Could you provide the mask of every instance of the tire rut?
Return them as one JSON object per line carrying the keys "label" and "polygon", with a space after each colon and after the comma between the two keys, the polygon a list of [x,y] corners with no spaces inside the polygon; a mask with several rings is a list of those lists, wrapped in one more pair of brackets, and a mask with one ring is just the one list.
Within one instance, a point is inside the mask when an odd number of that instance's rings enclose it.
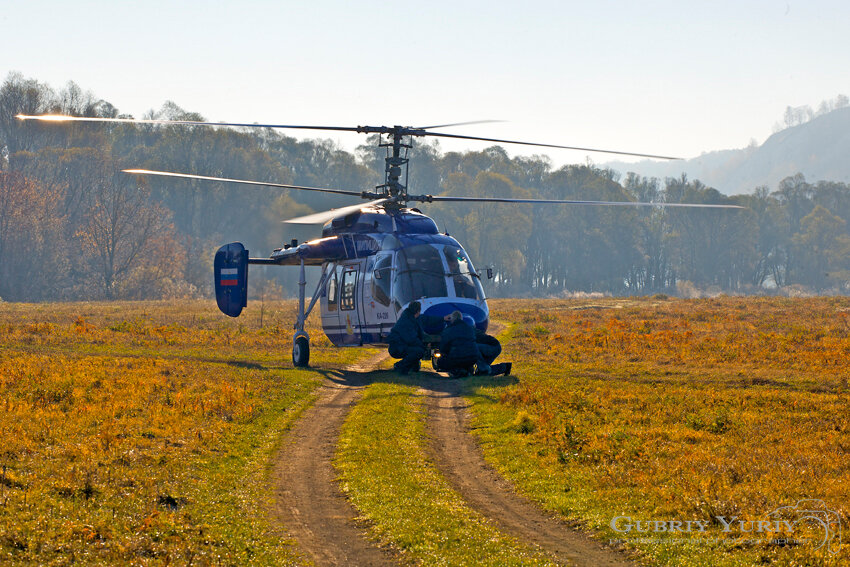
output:
{"label": "tire rut", "polygon": [[436,466],[472,508],[491,520],[504,531],[522,541],[538,546],[559,562],[570,565],[619,567],[636,565],[625,557],[571,527],[565,522],[550,515],[534,504],[517,494],[511,484],[487,464],[477,443],[470,432],[468,404],[461,395],[462,382],[437,378],[428,378],[423,381],[422,392],[427,399],[430,447]]}
{"label": "tire rut", "polygon": [[392,551],[380,548],[368,538],[366,529],[358,526],[355,521],[357,512],[345,497],[337,483],[337,474],[332,463],[342,425],[349,411],[359,399],[369,381],[361,373],[375,367],[387,355],[383,353],[350,368],[340,376],[327,379],[320,391],[318,401],[301,416],[288,434],[276,456],[271,478],[275,491],[274,515],[298,544],[299,550],[319,566],[356,565],[361,566],[377,566],[396,565]]}

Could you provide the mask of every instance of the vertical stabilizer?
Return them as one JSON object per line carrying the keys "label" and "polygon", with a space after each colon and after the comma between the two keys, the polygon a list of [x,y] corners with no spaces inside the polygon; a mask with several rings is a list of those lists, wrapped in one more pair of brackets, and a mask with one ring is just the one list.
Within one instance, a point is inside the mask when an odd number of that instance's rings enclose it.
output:
{"label": "vertical stabilizer", "polygon": [[218,307],[223,313],[236,318],[247,304],[247,298],[248,252],[241,243],[231,243],[220,247],[215,256],[214,265],[215,290]]}

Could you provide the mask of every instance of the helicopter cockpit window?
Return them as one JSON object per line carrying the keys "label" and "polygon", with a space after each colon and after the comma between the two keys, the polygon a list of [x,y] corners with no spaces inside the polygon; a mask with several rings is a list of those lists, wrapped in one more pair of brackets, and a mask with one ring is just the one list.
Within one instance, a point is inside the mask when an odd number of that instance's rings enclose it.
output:
{"label": "helicopter cockpit window", "polygon": [[399,305],[403,305],[413,300],[425,297],[447,297],[447,289],[443,263],[438,249],[428,244],[407,247],[398,252],[397,273],[393,284],[394,296]]}
{"label": "helicopter cockpit window", "polygon": [[374,266],[372,284],[372,297],[381,304],[387,306],[390,304],[390,292],[392,276],[392,255],[382,255],[377,258]]}
{"label": "helicopter cockpit window", "polygon": [[341,310],[353,310],[355,307],[355,299],[357,272],[357,269],[348,269],[343,272],[341,284],[339,304]]}
{"label": "helicopter cockpit window", "polygon": [[443,251],[448,267],[448,274],[454,284],[455,297],[474,299],[483,299],[484,295],[482,286],[465,252],[462,248],[449,246],[444,246]]}

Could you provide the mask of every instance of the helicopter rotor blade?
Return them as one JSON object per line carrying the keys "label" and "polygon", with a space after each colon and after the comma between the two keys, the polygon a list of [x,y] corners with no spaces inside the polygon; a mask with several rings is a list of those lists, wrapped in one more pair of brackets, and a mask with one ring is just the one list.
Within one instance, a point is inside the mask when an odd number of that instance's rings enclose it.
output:
{"label": "helicopter rotor blade", "polygon": [[53,122],[90,122],[136,124],[169,125],[200,126],[211,126],[257,128],[303,129],[310,130],[349,131],[356,132],[361,131],[362,127],[321,126],[244,123],[216,122],[177,120],[118,118],[92,117],[81,117],[62,115],[24,115],[20,114],[15,117],[21,120],[35,120]]}
{"label": "helicopter rotor blade", "polygon": [[356,196],[360,196],[366,198],[377,196],[377,194],[373,194],[362,191],[356,191],[302,186],[269,182],[253,181],[211,176],[207,176],[141,169],[126,169],[122,172],[133,174],[148,175],[167,177],[193,179],[212,181],[217,181],[242,184],[311,191],[331,193]]}
{"label": "helicopter rotor blade", "polygon": [[501,122],[497,120],[485,120],[437,125],[421,128],[374,126],[329,126],[215,122],[176,120],[90,117],[81,117],[62,115],[27,115],[19,114],[15,117],[21,120],[35,120],[53,122],[87,122],[189,126],[288,129],[295,129],[388,134],[392,133],[415,136],[428,136],[491,142],[582,151],[658,159],[678,160],[683,158],[651,154],[561,145],[462,135],[427,131],[429,129],[480,123]]}
{"label": "helicopter rotor blade", "polygon": [[471,121],[452,123],[437,125],[427,126],[416,128],[419,130],[426,130],[438,128],[452,127],[457,126],[470,125],[490,123],[494,123],[507,122],[504,120],[479,120],[475,121]]}
{"label": "helicopter rotor blade", "polygon": [[376,206],[393,200],[389,198],[382,198],[367,203],[348,206],[315,213],[282,221],[289,224],[322,224],[339,216],[343,216],[349,213],[357,211],[365,207]]}
{"label": "helicopter rotor blade", "polygon": [[649,202],[611,201],[567,200],[539,199],[488,198],[466,197],[438,196],[426,195],[422,196],[408,196],[407,200],[426,202],[492,202],[538,204],[561,204],[607,206],[630,206],[634,207],[695,208],[740,209],[744,209],[745,207],[734,205],[708,204],[670,203]]}
{"label": "helicopter rotor blade", "polygon": [[584,151],[599,153],[603,153],[647,158],[671,160],[680,160],[683,158],[669,156],[641,153],[601,149],[550,144],[491,138],[452,134],[432,132],[426,132],[424,135],[447,138],[473,140],[531,146]]}
{"label": "helicopter rotor blade", "polygon": [[[354,127],[342,126],[299,125],[279,124],[241,123],[154,119],[119,118],[95,117],[83,117],[53,114],[43,115],[26,115],[20,114],[15,117],[21,120],[35,120],[53,122],[89,122],[112,123],[170,125],[209,126],[296,129],[364,132],[369,133],[380,132],[385,133],[393,129],[387,127],[358,126]],[[415,128],[405,128],[405,130],[419,131],[428,129],[477,124],[504,122],[503,120],[478,120],[437,125]]]}

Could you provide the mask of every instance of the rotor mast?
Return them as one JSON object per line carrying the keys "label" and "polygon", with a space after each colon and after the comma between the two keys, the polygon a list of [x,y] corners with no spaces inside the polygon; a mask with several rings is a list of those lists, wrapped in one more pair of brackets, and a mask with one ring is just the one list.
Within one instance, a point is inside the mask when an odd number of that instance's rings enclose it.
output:
{"label": "rotor mast", "polygon": [[[388,148],[385,160],[385,190],[393,197],[399,197],[404,200],[407,196],[407,169],[409,161],[408,152],[412,147],[412,143],[404,143],[404,133],[402,127],[396,125],[391,132],[392,140],[380,143],[379,146]],[[404,172],[404,184],[400,181]],[[402,147],[404,154],[402,157]]]}
{"label": "rotor mast", "polygon": [[409,198],[407,187],[409,159],[408,155],[413,146],[411,141],[405,141],[405,137],[421,136],[426,134],[425,130],[420,128],[413,128],[396,125],[392,127],[374,127],[364,126],[358,127],[357,131],[364,133],[377,133],[380,137],[378,147],[386,148],[385,165],[385,179],[383,184],[375,186],[379,193],[393,201],[386,202],[386,206],[399,208],[403,206]]}

